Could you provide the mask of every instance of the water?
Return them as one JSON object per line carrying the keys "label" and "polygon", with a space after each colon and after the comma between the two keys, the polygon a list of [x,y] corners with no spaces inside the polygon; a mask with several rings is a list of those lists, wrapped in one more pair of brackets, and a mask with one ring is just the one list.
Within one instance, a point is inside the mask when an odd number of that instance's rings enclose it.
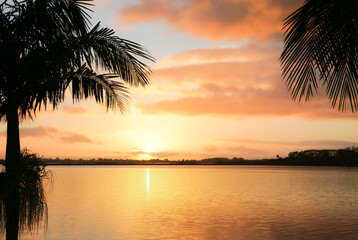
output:
{"label": "water", "polygon": [[124,166],[74,167],[49,167],[56,175],[53,189],[48,192],[48,205],[49,209],[48,230],[45,236],[42,230],[36,235],[23,234],[20,239],[206,239],[358,239],[358,168],[314,167],[202,166]]}

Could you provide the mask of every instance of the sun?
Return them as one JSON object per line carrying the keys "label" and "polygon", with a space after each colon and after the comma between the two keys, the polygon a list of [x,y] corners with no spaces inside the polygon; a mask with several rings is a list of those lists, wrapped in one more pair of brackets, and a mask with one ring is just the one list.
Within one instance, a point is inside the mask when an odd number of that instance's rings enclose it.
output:
{"label": "sun", "polygon": [[145,155],[149,155],[152,153],[154,153],[160,151],[161,146],[161,142],[159,137],[157,135],[149,133],[144,133],[139,136],[140,138],[140,142],[139,140],[141,150],[147,154],[143,154]]}
{"label": "sun", "polygon": [[141,154],[142,159],[146,159],[147,160],[151,158],[151,155],[149,154]]}

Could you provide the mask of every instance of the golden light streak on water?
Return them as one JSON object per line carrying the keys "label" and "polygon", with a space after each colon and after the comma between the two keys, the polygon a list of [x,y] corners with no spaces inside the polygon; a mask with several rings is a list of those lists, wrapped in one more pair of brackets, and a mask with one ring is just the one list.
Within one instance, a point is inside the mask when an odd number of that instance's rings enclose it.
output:
{"label": "golden light streak on water", "polygon": [[357,239],[358,229],[358,186],[358,169],[354,168],[317,167],[247,166],[77,166],[56,166],[48,168],[55,172],[56,176],[53,188],[47,195],[49,214],[49,218],[47,235],[43,235],[42,229],[36,234],[23,234],[22,240],[36,240],[54,239],[58,240],[77,239],[182,239],[205,240],[221,239],[225,240],[240,239],[244,240],[259,239]]}
{"label": "golden light streak on water", "polygon": [[147,199],[151,198],[150,197],[150,168],[147,168],[146,171],[146,191]]}

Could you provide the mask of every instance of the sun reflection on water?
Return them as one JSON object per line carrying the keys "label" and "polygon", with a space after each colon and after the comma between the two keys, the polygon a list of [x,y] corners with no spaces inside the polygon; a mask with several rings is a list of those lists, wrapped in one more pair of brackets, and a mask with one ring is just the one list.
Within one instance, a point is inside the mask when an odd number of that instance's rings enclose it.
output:
{"label": "sun reflection on water", "polygon": [[146,171],[146,194],[148,200],[150,196],[150,168],[147,168]]}

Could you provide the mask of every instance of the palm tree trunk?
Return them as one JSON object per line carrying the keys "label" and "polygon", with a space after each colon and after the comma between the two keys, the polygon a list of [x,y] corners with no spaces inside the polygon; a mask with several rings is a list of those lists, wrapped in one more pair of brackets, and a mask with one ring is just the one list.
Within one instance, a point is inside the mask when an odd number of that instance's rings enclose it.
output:
{"label": "palm tree trunk", "polygon": [[[6,240],[18,240],[19,222],[19,184],[18,179],[16,179],[12,173],[18,169],[20,161],[20,147],[19,124],[18,107],[11,104],[6,114],[7,122],[7,135],[6,152],[5,161],[6,173],[8,176],[8,181],[12,183],[8,185],[7,193],[5,197],[5,203],[6,225]],[[12,176],[15,179],[11,179]]]}
{"label": "palm tree trunk", "polygon": [[7,113],[6,118],[7,116],[7,140],[6,149],[5,164],[6,170],[15,169],[16,169],[20,162],[20,143],[19,128],[19,124],[18,107],[17,106],[15,107],[10,107],[10,108]]}
{"label": "palm tree trunk", "polygon": [[5,221],[6,227],[6,240],[16,240],[18,239],[19,231],[19,207],[20,209],[19,202],[19,184],[18,179],[12,179],[11,178],[11,177],[15,178],[12,176],[6,180],[11,182],[6,190],[5,201],[5,211],[6,217]]}

